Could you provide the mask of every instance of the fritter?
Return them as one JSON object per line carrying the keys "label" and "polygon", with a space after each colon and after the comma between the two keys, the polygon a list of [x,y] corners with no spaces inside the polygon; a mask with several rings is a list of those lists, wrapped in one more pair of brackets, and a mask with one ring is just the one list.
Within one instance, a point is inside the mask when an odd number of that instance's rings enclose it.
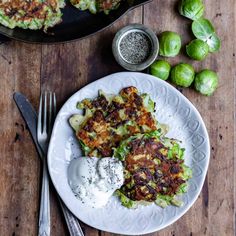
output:
{"label": "fritter", "polygon": [[163,207],[169,204],[178,204],[174,196],[180,192],[184,192],[186,187],[186,180],[191,177],[191,169],[185,165],[183,157],[185,149],[181,148],[177,140],[161,137],[159,131],[154,131],[146,134],[138,134],[121,142],[120,146],[115,151],[114,156],[118,158],[122,161],[124,161],[125,171],[125,180],[124,184],[118,192],[118,194],[121,198],[122,204],[131,208],[138,202],[155,202]]}
{"label": "fritter", "polygon": [[109,14],[110,11],[113,10],[117,9],[119,7],[121,0],[70,0],[72,5],[81,10],[88,10],[92,13],[95,14],[100,12],[104,12],[105,14]]}
{"label": "fritter", "polygon": [[61,22],[62,14],[60,8],[64,7],[64,0],[46,0],[42,1],[38,0],[4,0],[0,2],[0,23],[7,27],[12,28],[18,27],[26,29],[34,29],[32,30],[43,29],[45,32],[49,28]]}
{"label": "fritter", "polygon": [[139,95],[137,88],[133,87],[127,87],[120,91],[119,95],[107,95],[100,91],[98,96],[95,100],[86,99],[79,103],[77,107],[85,110],[85,115],[75,115],[70,118],[70,124],[75,129],[77,137],[81,144],[86,156],[92,156],[101,157],[112,156],[114,148],[118,146],[121,141],[135,134],[148,132],[156,130],[161,134],[166,133],[166,126],[159,124],[155,119],[152,113],[154,112],[155,104],[147,94],[143,94]]}

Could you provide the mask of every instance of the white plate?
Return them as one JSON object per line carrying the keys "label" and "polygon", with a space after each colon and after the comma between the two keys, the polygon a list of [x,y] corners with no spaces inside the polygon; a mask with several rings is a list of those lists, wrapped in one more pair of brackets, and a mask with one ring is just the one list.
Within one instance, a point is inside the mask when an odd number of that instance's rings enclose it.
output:
{"label": "white plate", "polygon": [[[83,222],[95,228],[105,231],[121,234],[135,235],[149,233],[159,230],[171,224],[181,217],[193,204],[197,198],[201,190],[207,171],[210,155],[210,148],[208,135],[203,121],[200,115],[194,106],[178,91],[166,82],[149,75],[141,73],[125,72],[110,75],[94,82],[81,89],[70,98],[63,106],[57,116],[53,130],[48,152],[48,166],[52,181],[58,193],[68,208]],[[154,204],[147,206],[141,206],[137,209],[128,209],[122,206],[116,197],[112,197],[106,207],[99,209],[95,209],[84,205],[73,194],[68,184],[67,173],[67,168],[71,159],[82,155],[73,131],[69,125],[68,120],[71,115],[79,112],[76,108],[76,103],[85,98],[93,98],[97,97],[99,88],[103,90],[107,93],[117,94],[123,87],[132,86],[136,86],[141,93],[148,93],[156,103],[156,116],[159,121],[169,125],[171,131],[166,135],[183,141],[183,145],[186,149],[185,156],[185,162],[193,169],[193,177],[189,182],[189,188],[187,193],[181,197],[185,204],[181,207],[168,206],[164,210]]]}

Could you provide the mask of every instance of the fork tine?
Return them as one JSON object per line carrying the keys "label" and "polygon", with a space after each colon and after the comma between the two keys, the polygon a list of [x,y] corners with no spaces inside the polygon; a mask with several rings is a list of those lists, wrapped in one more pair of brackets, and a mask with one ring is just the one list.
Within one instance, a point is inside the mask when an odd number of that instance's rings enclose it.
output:
{"label": "fork tine", "polygon": [[53,116],[54,119],[56,116],[56,95],[54,91],[53,96],[53,114],[54,118]]}
{"label": "fork tine", "polygon": [[49,95],[49,124],[48,122],[49,126],[49,135],[51,133],[52,125],[52,111],[53,113],[52,104],[52,93],[50,90]]}
{"label": "fork tine", "polygon": [[42,129],[42,93],[40,96],[40,101],[38,115],[37,130],[37,135],[39,138],[40,133],[41,135]]}
{"label": "fork tine", "polygon": [[46,133],[47,131],[47,92],[45,92],[44,99],[44,114],[43,129],[43,133]]}

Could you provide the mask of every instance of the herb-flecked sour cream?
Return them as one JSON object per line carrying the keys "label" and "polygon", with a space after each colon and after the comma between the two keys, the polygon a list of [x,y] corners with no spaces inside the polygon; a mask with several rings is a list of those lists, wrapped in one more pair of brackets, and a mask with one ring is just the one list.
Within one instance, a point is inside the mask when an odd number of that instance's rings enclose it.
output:
{"label": "herb-flecked sour cream", "polygon": [[69,184],[73,192],[77,198],[81,200],[85,204],[91,206],[95,208],[99,208],[105,206],[109,199],[112,195],[116,189],[118,189],[122,186],[124,181],[123,172],[123,165],[118,159],[111,157],[98,158],[94,157],[79,157],[71,161],[68,170],[68,178]]}

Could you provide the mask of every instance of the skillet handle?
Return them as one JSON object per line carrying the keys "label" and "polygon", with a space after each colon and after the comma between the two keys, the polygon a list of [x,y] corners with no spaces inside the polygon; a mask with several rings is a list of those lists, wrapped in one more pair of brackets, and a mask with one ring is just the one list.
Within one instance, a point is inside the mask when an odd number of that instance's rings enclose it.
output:
{"label": "skillet handle", "polygon": [[6,43],[6,42],[10,41],[10,38],[7,37],[1,34],[0,35],[0,44]]}

